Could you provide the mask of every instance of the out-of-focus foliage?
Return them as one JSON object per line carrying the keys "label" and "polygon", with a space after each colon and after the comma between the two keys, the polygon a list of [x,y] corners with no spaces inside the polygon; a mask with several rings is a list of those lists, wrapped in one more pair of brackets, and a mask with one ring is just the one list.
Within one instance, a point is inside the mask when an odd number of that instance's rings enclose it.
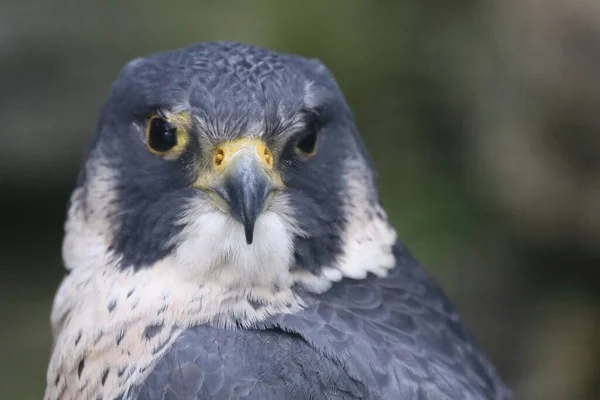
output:
{"label": "out-of-focus foliage", "polygon": [[489,2],[432,0],[383,1],[221,2],[162,2],[154,0],[120,2],[6,1],[0,4],[0,115],[2,130],[0,153],[0,206],[2,211],[0,265],[0,352],[0,398],[39,399],[42,395],[51,340],[48,318],[52,297],[61,277],[60,248],[65,207],[85,144],[94,128],[97,111],[123,63],[134,57],[199,41],[235,40],[321,59],[329,66],[347,96],[379,171],[382,200],[402,238],[458,306],[469,329],[521,399],[600,399],[600,78],[600,3],[594,0],[498,0]]}

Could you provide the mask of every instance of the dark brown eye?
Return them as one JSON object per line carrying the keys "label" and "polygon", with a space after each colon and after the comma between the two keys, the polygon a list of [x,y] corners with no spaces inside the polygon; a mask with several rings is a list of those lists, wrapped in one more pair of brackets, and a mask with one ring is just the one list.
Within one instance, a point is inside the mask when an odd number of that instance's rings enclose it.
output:
{"label": "dark brown eye", "polygon": [[189,140],[189,133],[191,117],[188,112],[173,113],[166,117],[161,114],[155,114],[148,120],[145,135],[145,144],[149,151],[166,159],[173,160],[179,157],[184,151]]}
{"label": "dark brown eye", "polygon": [[310,155],[314,154],[316,150],[317,136],[317,129],[311,128],[310,131],[297,142],[296,147],[297,151],[303,155]]}
{"label": "dark brown eye", "polygon": [[177,132],[177,128],[164,119],[158,116],[155,116],[150,119],[147,130],[147,144],[150,149],[158,153],[164,153],[174,148],[178,143]]}

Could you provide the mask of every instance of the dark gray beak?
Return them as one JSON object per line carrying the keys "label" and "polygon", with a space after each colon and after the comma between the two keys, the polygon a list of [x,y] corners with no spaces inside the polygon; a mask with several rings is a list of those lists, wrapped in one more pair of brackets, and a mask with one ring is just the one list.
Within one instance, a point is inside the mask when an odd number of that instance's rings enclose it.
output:
{"label": "dark gray beak", "polygon": [[262,140],[250,138],[243,138],[235,141],[223,143],[216,148],[213,154],[213,163],[215,175],[210,178],[207,189],[217,194],[227,204],[226,208],[232,217],[243,225],[247,244],[253,243],[255,222],[265,207],[271,193],[276,186],[273,168],[273,159],[271,153]]}
{"label": "dark gray beak", "polygon": [[250,152],[246,153],[239,153],[230,161],[228,166],[223,172],[223,178],[222,183],[211,188],[228,203],[230,215],[243,225],[247,244],[251,244],[253,240],[254,228],[257,217],[263,210],[266,201],[269,195],[275,186],[274,182],[265,170],[256,156]]}

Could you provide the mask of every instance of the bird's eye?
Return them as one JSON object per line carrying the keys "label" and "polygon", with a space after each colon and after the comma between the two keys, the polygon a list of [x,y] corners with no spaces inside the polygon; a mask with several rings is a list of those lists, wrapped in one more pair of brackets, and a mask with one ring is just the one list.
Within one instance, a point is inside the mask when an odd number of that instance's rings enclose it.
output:
{"label": "bird's eye", "polygon": [[146,145],[151,152],[169,158],[173,158],[180,154],[183,149],[186,139],[185,129],[179,127],[175,124],[160,116],[156,115],[151,117],[146,128]]}
{"label": "bird's eye", "polygon": [[153,150],[160,153],[166,152],[177,145],[177,128],[170,125],[165,119],[158,117],[152,117],[149,123],[147,135],[147,145]]}
{"label": "bird's eye", "polygon": [[297,152],[304,156],[308,156],[312,155],[316,152],[317,136],[317,130],[315,127],[311,127],[311,128],[296,144],[296,148]]}

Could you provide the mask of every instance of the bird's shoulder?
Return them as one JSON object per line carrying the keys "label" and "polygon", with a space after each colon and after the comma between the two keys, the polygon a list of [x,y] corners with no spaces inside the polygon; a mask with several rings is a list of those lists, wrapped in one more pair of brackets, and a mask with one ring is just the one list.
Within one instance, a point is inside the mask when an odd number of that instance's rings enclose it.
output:
{"label": "bird's shoulder", "polygon": [[186,330],[176,341],[168,353],[160,359],[153,371],[143,384],[132,391],[128,397],[150,400],[241,399],[285,399],[298,398],[341,399],[364,398],[365,388],[359,381],[351,378],[335,360],[325,357],[298,335],[278,328],[255,330],[228,330],[205,326],[198,326]]}
{"label": "bird's shoulder", "polygon": [[459,398],[464,399],[505,399],[510,395],[492,366],[470,338],[453,306],[434,281],[404,248],[397,244],[394,250],[397,264],[385,278],[371,275],[362,280],[344,279],[325,293],[315,296],[310,306],[293,315],[280,315],[267,322],[267,326],[276,326],[298,334],[322,354],[341,363],[349,375],[364,384],[374,398],[433,399]]}

